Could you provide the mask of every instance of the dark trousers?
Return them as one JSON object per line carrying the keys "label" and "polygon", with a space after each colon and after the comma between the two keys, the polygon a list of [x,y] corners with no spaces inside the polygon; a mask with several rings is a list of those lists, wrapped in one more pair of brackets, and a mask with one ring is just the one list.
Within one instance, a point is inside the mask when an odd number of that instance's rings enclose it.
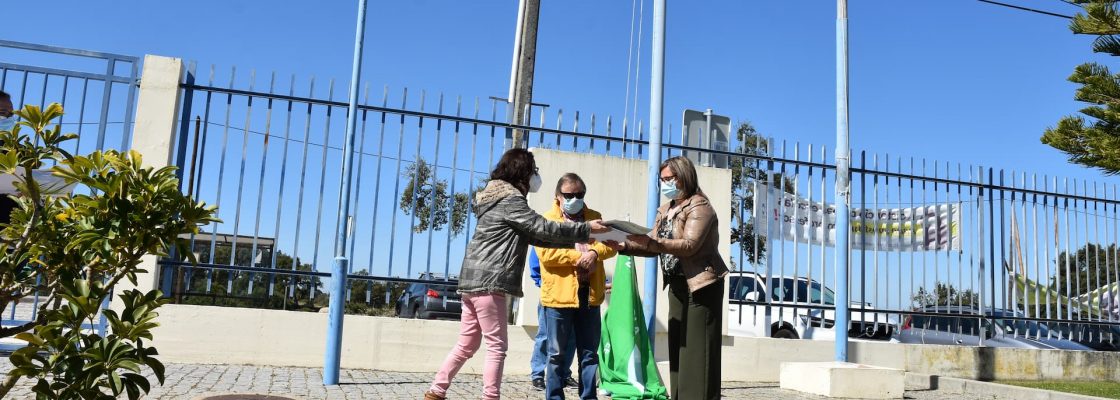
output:
{"label": "dark trousers", "polygon": [[722,279],[690,294],[684,277],[669,277],[669,297],[668,347],[669,351],[671,398],[685,400],[720,399],[721,364],[721,334],[724,281]]}

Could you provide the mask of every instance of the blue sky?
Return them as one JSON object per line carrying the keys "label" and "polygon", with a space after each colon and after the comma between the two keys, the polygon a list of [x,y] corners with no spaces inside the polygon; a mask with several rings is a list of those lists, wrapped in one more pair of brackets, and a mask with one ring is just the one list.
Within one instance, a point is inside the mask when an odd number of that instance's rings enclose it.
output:
{"label": "blue sky", "polygon": [[[1066,163],[1064,155],[1038,142],[1043,130],[1083,106],[1072,99],[1075,86],[1065,80],[1077,64],[1092,60],[1108,63],[1109,58],[1089,52],[1090,38],[1071,35],[1064,19],[1018,11],[970,0],[850,1],[851,146],[858,150],[966,165],[979,165],[1112,183],[1100,173]],[[5,39],[134,55],[157,54],[198,62],[202,72],[215,64],[218,86],[225,86],[231,65],[238,67],[238,86],[247,87],[248,71],[256,70],[256,89],[264,89],[273,70],[284,85],[293,74],[304,93],[310,76],[316,77],[315,97],[326,97],[328,80],[336,79],[334,98],[343,101],[350,74],[356,1],[202,1],[180,2],[66,0],[54,2],[48,14],[30,2],[7,4],[0,34]],[[681,110],[710,108],[735,120],[749,120],[764,134],[781,140],[833,147],[835,130],[835,3],[828,1],[670,1],[669,6],[664,110],[668,140],[678,142]],[[432,111],[438,93],[470,99],[507,95],[517,1],[428,1],[370,2],[363,76],[377,99],[384,85],[394,93],[390,104],[399,103],[400,88],[408,87],[410,109],[419,106],[417,91],[428,91],[427,108]],[[558,109],[564,110],[566,127],[575,111],[622,119],[633,83],[626,80],[638,63],[636,98],[632,91],[629,103],[645,121],[649,99],[649,38],[652,10],[650,1],[544,1],[540,22],[534,101],[550,104],[550,127]],[[20,52],[0,51],[0,60],[25,64],[88,68],[79,63]],[[1078,9],[1058,0],[1015,0],[1016,4],[1073,15]],[[630,53],[633,5],[643,5],[641,51]],[[337,193],[323,192],[324,218],[332,227]],[[328,259],[333,229],[324,228],[319,260]],[[276,204],[264,209],[262,232],[272,231]],[[436,265],[462,257],[453,248],[450,254],[436,250]],[[250,192],[256,188],[257,172],[246,172]],[[332,118],[332,132],[340,132],[344,115]],[[221,198],[227,210],[233,202],[228,188]],[[312,149],[308,164],[319,164],[321,155]],[[255,209],[255,197],[248,197],[241,209]],[[359,241],[371,241],[371,231],[355,234]],[[359,245],[355,255],[370,254],[370,246]],[[238,165],[232,160],[225,174],[236,174]],[[316,191],[318,169],[307,186]],[[326,176],[337,176],[337,167],[330,163]],[[235,110],[234,126],[247,118]],[[329,142],[340,146],[341,134],[334,134]],[[240,146],[240,135],[230,139],[231,146]],[[388,210],[393,205],[383,201],[377,207]],[[241,220],[240,232],[253,223]],[[391,137],[385,148],[397,145]],[[394,171],[381,174],[392,180]]]}
{"label": "blue sky", "polygon": [[[964,0],[911,1],[859,0],[850,3],[852,147],[909,156],[1098,179],[1101,175],[1065,164],[1064,156],[1038,142],[1041,131],[1080,107],[1071,97],[1075,86],[1065,81],[1075,65],[1088,60],[1105,60],[1087,50],[1090,38],[1070,35],[1066,20]],[[669,2],[666,76],[666,120],[677,129],[682,108],[711,108],[736,120],[751,120],[765,134],[794,141],[830,145],[834,143],[834,4],[826,1],[743,2],[739,1]],[[128,54],[161,54],[216,65],[223,80],[232,64],[242,71],[255,69],[261,82],[268,72],[340,81],[336,97],[341,99],[349,73],[356,4],[352,2],[236,1],[150,2],[59,1],[47,18],[21,18],[41,12],[28,2],[10,3],[2,36],[8,39]],[[376,88],[386,85],[471,97],[504,96],[507,91],[516,0],[463,2],[441,1],[370,2],[364,79]],[[535,100],[566,110],[621,116],[625,101],[631,1],[546,1],[542,8]],[[643,38],[639,104],[643,110],[648,104],[649,38]],[[1070,14],[1077,9],[1056,0],[1020,0],[1015,3]],[[651,5],[646,2],[644,33],[650,32]]]}

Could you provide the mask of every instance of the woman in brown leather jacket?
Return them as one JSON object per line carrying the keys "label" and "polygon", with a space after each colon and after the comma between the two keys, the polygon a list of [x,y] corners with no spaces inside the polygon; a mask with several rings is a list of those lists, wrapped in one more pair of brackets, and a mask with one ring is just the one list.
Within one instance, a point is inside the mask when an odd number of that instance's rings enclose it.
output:
{"label": "woman in brown leather jacket", "polygon": [[647,235],[631,235],[625,243],[607,243],[624,254],[636,256],[658,257],[664,283],[669,289],[668,345],[669,349],[671,399],[718,399],[720,395],[721,334],[724,280],[729,271],[718,251],[719,237],[717,216],[707,197],[699,187],[695,167],[686,157],[674,157],[662,162],[660,171],[661,193],[671,201],[659,207],[653,230]]}

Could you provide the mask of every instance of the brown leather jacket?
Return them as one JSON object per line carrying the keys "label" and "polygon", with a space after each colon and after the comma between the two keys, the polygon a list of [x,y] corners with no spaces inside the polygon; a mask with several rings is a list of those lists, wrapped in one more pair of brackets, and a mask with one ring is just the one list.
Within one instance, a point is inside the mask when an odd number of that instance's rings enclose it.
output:
{"label": "brown leather jacket", "polygon": [[[643,247],[629,241],[621,253],[634,256],[652,257],[662,253],[672,254],[679,258],[682,271],[685,276],[690,294],[721,279],[730,272],[718,251],[719,239],[718,218],[707,197],[701,194],[696,194],[691,197],[681,201],[680,206],[674,207],[669,216],[671,203],[663,204],[658,210],[654,225],[649,235],[652,239],[647,246]],[[657,238],[657,228],[667,216],[674,222],[673,239]]]}

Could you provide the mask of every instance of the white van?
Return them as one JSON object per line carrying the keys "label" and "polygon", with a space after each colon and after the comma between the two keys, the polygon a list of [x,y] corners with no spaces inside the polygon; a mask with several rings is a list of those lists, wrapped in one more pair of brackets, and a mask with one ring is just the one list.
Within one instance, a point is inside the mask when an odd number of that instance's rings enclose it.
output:
{"label": "white van", "polygon": [[[768,285],[762,285],[764,278],[752,272],[735,271],[730,274],[729,293],[728,334],[732,336],[785,338],[793,339],[804,338],[818,340],[835,340],[835,312],[825,307],[833,307],[835,303],[833,291],[816,281],[803,277],[770,277]],[[849,337],[882,341],[894,341],[891,336],[899,329],[897,316],[867,311],[856,311],[861,307],[865,310],[871,309],[871,305],[857,302],[851,305]],[[741,302],[753,302],[756,304],[741,304]]]}

